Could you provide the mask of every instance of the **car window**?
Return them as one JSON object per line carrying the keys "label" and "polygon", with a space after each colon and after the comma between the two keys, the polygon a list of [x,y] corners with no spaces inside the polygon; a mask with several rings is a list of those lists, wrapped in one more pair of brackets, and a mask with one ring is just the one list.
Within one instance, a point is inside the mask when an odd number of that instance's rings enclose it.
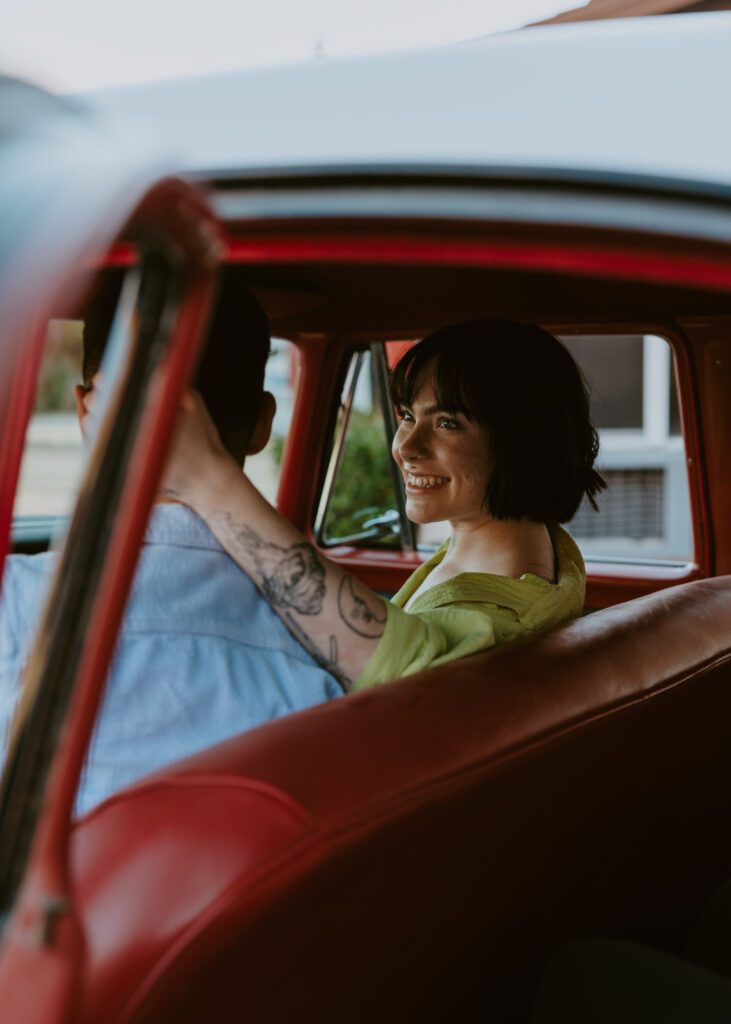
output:
{"label": "car window", "polygon": [[48,326],[34,409],[26,434],[25,445],[14,506],[13,541],[22,546],[44,545],[73,507],[84,465],[84,453],[74,399],[74,385],[81,383],[81,353],[82,321],[51,319]]}
{"label": "car window", "polygon": [[83,462],[83,448],[76,414],[73,389],[81,380],[81,338],[83,323],[79,320],[51,320],[48,325],[44,355],[36,396],[35,406],[26,437],[26,444],[15,508],[16,515],[63,514],[70,512]]}
{"label": "car window", "polygon": [[568,527],[589,557],[611,557],[689,561],[694,556],[686,458],[681,428],[675,369],[669,344],[661,336],[640,334],[619,336],[587,335],[561,338],[584,372],[591,391],[592,412],[601,440],[599,467],[609,487],[599,498],[598,514],[585,501]]}
{"label": "car window", "polygon": [[273,422],[271,438],[262,452],[246,457],[246,473],[265,497],[272,503],[276,503],[284,445],[291,421],[298,375],[299,356],[297,347],[287,340],[274,337],[271,342],[271,353],[267,362],[265,374],[265,389],[272,393],[276,401],[276,411]]}
{"label": "car window", "polygon": [[[82,442],[74,399],[74,386],[81,382],[81,362],[83,321],[75,319],[54,319],[49,322],[34,411],[29,424],[14,507],[13,538],[16,546],[31,548],[43,545],[72,512],[83,468],[85,452]],[[273,503],[276,499],[282,452],[291,417],[297,369],[297,350],[291,343],[275,337],[266,369],[265,387],[275,395],[277,406],[270,442],[262,452],[247,459],[247,471],[263,494]]]}
{"label": "car window", "polygon": [[386,422],[383,391],[379,400],[377,363],[372,350],[356,354],[350,364],[342,393],[330,465],[316,524],[316,538],[324,547],[353,541],[391,547],[401,546],[401,520],[396,476],[390,453],[391,430]]}
{"label": "car window", "polygon": [[[87,460],[87,451],[82,440],[75,396],[75,386],[82,384],[83,320],[79,316],[48,319],[33,411],[25,435],[23,452],[13,506],[12,541],[14,550],[33,552],[45,549],[54,539],[63,537],[75,504]],[[97,311],[101,327],[108,336],[102,369],[112,377],[115,373],[133,321],[133,311],[140,285],[139,269],[136,265],[123,272],[111,271],[106,279],[108,283],[103,314]],[[100,414],[104,403],[98,394],[95,415]]]}
{"label": "car window", "polygon": [[[687,562],[694,556],[689,491],[674,363],[669,342],[660,336],[639,334],[575,335],[561,337],[583,371],[590,390],[592,414],[600,433],[601,449],[598,465],[609,487],[598,497],[599,513],[585,501],[568,527],[587,557],[594,559]],[[319,540],[326,545],[349,540],[372,546],[399,544],[399,501],[390,476],[386,424],[375,395],[373,362],[369,353],[353,356],[349,379],[353,397],[351,413],[346,416],[347,398],[344,393],[340,413],[344,439],[335,444],[328,482],[320,507]],[[427,550],[434,548],[448,535],[447,523],[435,523],[415,528],[418,547]],[[357,380],[351,380],[357,364]]]}

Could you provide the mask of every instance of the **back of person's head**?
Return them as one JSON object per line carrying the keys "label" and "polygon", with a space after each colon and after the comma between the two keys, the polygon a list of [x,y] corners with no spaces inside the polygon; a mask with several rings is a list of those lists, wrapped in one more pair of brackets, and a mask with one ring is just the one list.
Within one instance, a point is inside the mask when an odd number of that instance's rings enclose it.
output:
{"label": "back of person's head", "polygon": [[536,325],[496,319],[482,319],[442,327],[405,352],[392,374],[391,395],[396,407],[410,407],[423,369],[430,368],[437,405],[446,411],[459,412],[487,428],[492,468],[484,503],[496,520],[527,518],[537,522],[566,522],[573,517],[585,495],[596,509],[594,496],[607,485],[593,467],[599,448],[598,433],[591,423],[587,390],[580,371],[570,354],[552,334]]}
{"label": "back of person's head", "polygon": [[[215,309],[209,327],[202,357],[192,383],[201,393],[225,447],[238,463],[243,463],[260,412],[264,386],[264,372],[270,348],[269,324],[265,313],[245,282],[239,268],[230,266],[224,273],[217,292]],[[83,339],[83,379],[86,387],[91,387],[93,377],[100,367],[104,349],[117,306],[123,276],[113,271],[101,275],[85,315]]]}

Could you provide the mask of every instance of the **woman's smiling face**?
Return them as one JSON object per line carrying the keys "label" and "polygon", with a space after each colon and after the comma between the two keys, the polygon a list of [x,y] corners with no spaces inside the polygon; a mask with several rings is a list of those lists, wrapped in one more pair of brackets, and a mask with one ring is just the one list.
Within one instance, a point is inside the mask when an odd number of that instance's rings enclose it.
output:
{"label": "woman's smiling face", "polygon": [[427,365],[417,380],[411,407],[399,409],[400,423],[392,444],[392,453],[403,475],[406,491],[406,511],[411,521],[422,524],[447,520],[452,524],[478,526],[490,520],[491,516],[483,504],[490,475],[490,462],[488,432],[480,424],[461,413],[439,408],[434,391],[432,365]]}

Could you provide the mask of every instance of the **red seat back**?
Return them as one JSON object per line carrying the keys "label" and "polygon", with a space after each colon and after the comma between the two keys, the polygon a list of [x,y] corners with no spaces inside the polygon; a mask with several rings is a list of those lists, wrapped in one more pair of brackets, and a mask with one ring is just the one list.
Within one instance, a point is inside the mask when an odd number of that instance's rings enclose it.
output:
{"label": "red seat back", "polygon": [[731,834],[731,578],[690,583],[593,614],[549,634],[324,705],[266,725],[179,764],[168,779],[141,785],[109,801],[77,826],[73,842],[73,867],[90,950],[82,1021],[286,1020],[300,1014],[326,1020],[454,1020],[491,1008],[492,1019],[518,1019],[541,963],[554,947],[571,936],[620,934],[668,945],[685,930],[701,901],[725,873]]}

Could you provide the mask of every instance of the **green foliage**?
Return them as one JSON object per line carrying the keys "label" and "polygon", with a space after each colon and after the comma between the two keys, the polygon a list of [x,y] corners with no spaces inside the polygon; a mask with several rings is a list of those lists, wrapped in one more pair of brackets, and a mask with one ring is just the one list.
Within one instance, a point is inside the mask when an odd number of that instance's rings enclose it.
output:
{"label": "green foliage", "polygon": [[383,422],[377,412],[367,413],[354,409],[350,418],[343,455],[335,485],[325,530],[328,537],[335,539],[361,532],[365,521],[395,507],[395,502],[389,467],[390,454],[387,446]]}
{"label": "green foliage", "polygon": [[[354,409],[350,418],[343,455],[334,488],[324,532],[329,539],[335,540],[363,532],[364,522],[396,507],[389,465],[391,456],[387,445],[383,422],[378,411],[365,412]],[[276,436],[271,439],[269,449],[276,467],[281,467],[285,438]],[[398,537],[387,537],[369,540],[369,546],[398,546]]]}
{"label": "green foliage", "polygon": [[75,409],[73,386],[81,381],[81,323],[76,321],[53,320],[49,324],[46,344],[37,387],[35,412],[46,412],[71,411]]}
{"label": "green foliage", "polygon": [[272,435],[269,442],[269,449],[278,473],[281,467],[285,443],[285,438],[278,435]]}

